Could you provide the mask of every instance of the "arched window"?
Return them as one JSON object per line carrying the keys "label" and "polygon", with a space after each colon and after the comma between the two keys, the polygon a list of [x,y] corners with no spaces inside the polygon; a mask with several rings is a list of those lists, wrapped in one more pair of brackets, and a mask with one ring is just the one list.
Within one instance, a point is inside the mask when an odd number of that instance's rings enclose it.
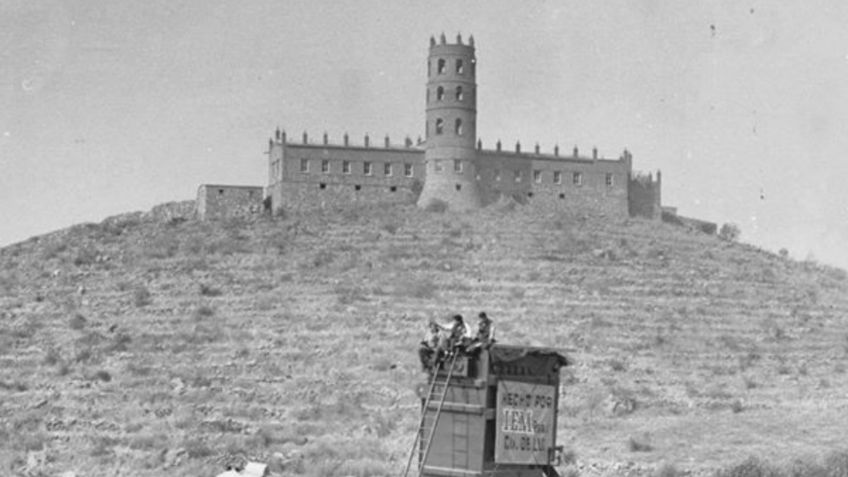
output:
{"label": "arched window", "polygon": [[441,86],[440,85],[437,89],[436,96],[437,101],[442,101],[444,98],[444,88]]}
{"label": "arched window", "polygon": [[429,136],[429,121],[425,121],[425,138],[428,138]]}
{"label": "arched window", "polygon": [[442,118],[437,118],[435,122],[435,134],[440,136],[443,132],[443,124],[444,122]]}
{"label": "arched window", "polygon": [[439,59],[438,61],[438,65],[437,70],[438,74],[445,74],[446,64],[446,63],[445,59]]}
{"label": "arched window", "polygon": [[463,131],[462,120],[458,118],[455,121],[455,131],[456,135],[460,135],[460,137],[463,133]]}
{"label": "arched window", "polygon": [[432,72],[431,74],[432,67],[431,69],[431,63],[428,58],[427,65],[427,73],[428,77],[431,76]]}
{"label": "arched window", "polygon": [[458,101],[462,101],[463,99],[463,91],[461,86],[457,86],[455,90],[455,99]]}
{"label": "arched window", "polygon": [[456,62],[456,73],[459,74],[463,74],[464,67],[463,64],[463,60],[461,59],[457,59]]}
{"label": "arched window", "polygon": [[430,94],[429,93],[429,89],[427,89],[426,92],[426,103],[429,103],[429,98]]}

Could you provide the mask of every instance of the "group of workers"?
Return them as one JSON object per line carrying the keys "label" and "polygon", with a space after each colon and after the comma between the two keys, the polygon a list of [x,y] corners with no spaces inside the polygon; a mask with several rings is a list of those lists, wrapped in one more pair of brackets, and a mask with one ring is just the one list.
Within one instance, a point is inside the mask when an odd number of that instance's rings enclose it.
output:
{"label": "group of workers", "polygon": [[477,330],[476,334],[472,335],[462,316],[458,314],[453,316],[452,321],[447,325],[440,324],[434,320],[429,321],[427,331],[419,349],[419,356],[423,371],[431,371],[437,369],[442,360],[449,355],[460,352],[470,354],[488,346],[494,342],[494,325],[485,312],[479,312],[478,317]]}

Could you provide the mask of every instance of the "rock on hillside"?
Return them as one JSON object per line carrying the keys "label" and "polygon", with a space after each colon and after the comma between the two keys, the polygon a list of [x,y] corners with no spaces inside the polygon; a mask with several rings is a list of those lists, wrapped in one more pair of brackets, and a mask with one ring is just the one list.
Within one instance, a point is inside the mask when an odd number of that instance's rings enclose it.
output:
{"label": "rock on hillside", "polygon": [[164,471],[214,476],[228,454],[245,452],[251,459],[269,462],[275,475],[388,475],[402,469],[417,425],[416,385],[422,379],[415,352],[426,319],[486,311],[495,320],[500,341],[567,348],[578,363],[564,378],[558,437],[583,473],[647,473],[664,461],[697,473],[753,454],[777,460],[839,447],[847,424],[848,282],[844,271],[790,260],[753,248],[661,224],[633,220],[614,223],[569,216],[527,216],[519,206],[487,209],[470,215],[425,212],[409,207],[338,211],[324,215],[207,223],[154,214],[132,214],[37,237],[0,251],[0,469],[53,475],[70,470],[82,475],[163,475]]}

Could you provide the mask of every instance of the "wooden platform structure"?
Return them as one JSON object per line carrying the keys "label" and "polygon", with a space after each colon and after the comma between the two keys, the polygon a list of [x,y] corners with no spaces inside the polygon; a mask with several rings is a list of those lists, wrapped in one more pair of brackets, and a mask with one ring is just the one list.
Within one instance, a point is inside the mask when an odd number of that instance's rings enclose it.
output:
{"label": "wooden platform structure", "polygon": [[448,357],[426,385],[421,387],[422,413],[417,439],[412,452],[417,455],[419,477],[526,477],[544,475],[549,477],[557,475],[555,469],[558,449],[556,440],[557,405],[559,398],[560,369],[572,363],[565,355],[555,349],[495,344],[471,353],[457,353]]}

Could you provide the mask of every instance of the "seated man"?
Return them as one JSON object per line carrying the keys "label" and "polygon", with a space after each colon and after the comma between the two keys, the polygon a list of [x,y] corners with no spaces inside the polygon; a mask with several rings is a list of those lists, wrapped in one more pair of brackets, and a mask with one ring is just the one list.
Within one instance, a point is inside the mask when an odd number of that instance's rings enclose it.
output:
{"label": "seated man", "polygon": [[440,346],[442,339],[439,326],[435,321],[430,320],[426,334],[420,344],[419,351],[419,358],[422,366],[422,370],[427,371],[431,370],[438,360],[440,351]]}
{"label": "seated man", "polygon": [[494,325],[492,321],[485,312],[480,312],[478,316],[477,334],[467,348],[468,352],[473,352],[483,348],[485,348],[492,344],[495,340]]}

